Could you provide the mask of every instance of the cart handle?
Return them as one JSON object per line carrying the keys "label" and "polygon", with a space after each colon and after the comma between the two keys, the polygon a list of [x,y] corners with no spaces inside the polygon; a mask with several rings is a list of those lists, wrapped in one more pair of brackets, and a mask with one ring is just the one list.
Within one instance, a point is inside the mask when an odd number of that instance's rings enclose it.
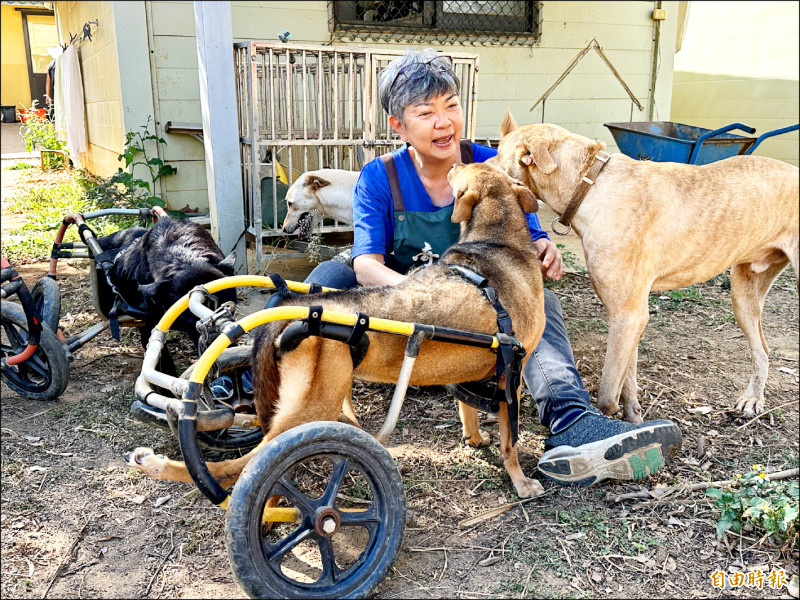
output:
{"label": "cart handle", "polygon": [[745,155],[753,154],[752,153],[759,145],[766,138],[786,133],[800,129],[800,124],[796,124],[791,126],[771,131],[764,134],[757,138],[756,142],[743,154]]}
{"label": "cart handle", "polygon": [[695,164],[699,154],[701,146],[706,139],[725,133],[734,129],[739,129],[753,135],[757,129],[741,123],[734,123],[718,129],[711,131],[701,135],[696,141],[689,159],[688,164]]}

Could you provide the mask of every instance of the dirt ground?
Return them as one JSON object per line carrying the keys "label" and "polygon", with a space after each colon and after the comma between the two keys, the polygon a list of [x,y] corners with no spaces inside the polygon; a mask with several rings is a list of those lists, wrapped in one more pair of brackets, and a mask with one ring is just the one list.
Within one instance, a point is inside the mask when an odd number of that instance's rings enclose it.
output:
{"label": "dirt ground", "polygon": [[[757,462],[773,472],[798,467],[798,295],[793,273],[784,271],[767,297],[764,312],[764,333],[772,349],[766,395],[770,415],[750,422],[731,409],[751,375],[747,344],[732,315],[726,274],[688,290],[651,295],[649,323],[639,351],[640,400],[647,419],[671,418],[683,429],[684,447],[676,461],[656,475],[637,484],[607,482],[591,488],[560,487],[542,478],[545,496],[520,504],[498,458],[497,424],[483,424],[494,440],[488,449],[475,450],[462,445],[457,410],[443,388],[410,388],[397,428],[386,444],[402,475],[410,515],[399,556],[374,595],[381,598],[426,598],[547,597],[602,598],[789,597],[787,589],[713,589],[711,576],[714,571],[785,570],[789,578],[798,573],[798,549],[777,547],[756,532],[716,539],[717,515],[702,492],[658,493],[671,486],[729,479]],[[208,502],[192,484],[155,481],[126,467],[122,454],[142,445],[175,458],[181,454],[170,433],[136,421],[129,410],[143,353],[136,332],[125,329],[119,343],[105,332],[78,352],[70,366],[70,385],[62,397],[50,404],[24,400],[2,384],[1,590],[3,598],[245,598],[231,571],[224,539],[225,512]],[[603,365],[607,318],[585,275],[575,272],[554,287],[562,302],[579,370],[588,388],[595,391]],[[63,299],[61,326],[70,335],[96,322],[86,269],[77,262],[59,278]],[[355,409],[364,428],[373,434],[381,427],[394,387],[358,383],[354,393]],[[519,448],[523,470],[533,477],[546,437],[525,394]],[[45,262],[19,267],[29,285],[46,272]],[[179,367],[192,361],[191,349],[177,337]],[[613,495],[650,491],[650,496],[614,502]],[[493,517],[486,512],[516,503]],[[482,514],[485,518],[471,525],[463,522]]]}

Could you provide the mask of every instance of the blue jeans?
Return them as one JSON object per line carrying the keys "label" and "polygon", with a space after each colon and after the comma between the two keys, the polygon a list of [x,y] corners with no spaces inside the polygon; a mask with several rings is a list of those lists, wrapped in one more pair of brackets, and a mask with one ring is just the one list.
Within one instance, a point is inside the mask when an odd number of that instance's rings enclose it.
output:
{"label": "blue jeans", "polygon": [[548,289],[544,289],[546,325],[540,342],[529,358],[524,369],[523,378],[537,406],[540,422],[556,434],[566,429],[584,412],[591,409],[589,392],[585,389],[577,369],[569,341],[559,299]]}
{"label": "blue jeans", "polygon": [[307,277],[304,282],[307,283],[316,283],[324,287],[340,289],[350,289],[356,287],[358,283],[353,269],[344,263],[330,260],[320,263]]}
{"label": "blue jeans", "polygon": [[[587,410],[596,410],[591,408],[589,392],[585,390],[575,363],[561,309],[560,301],[551,290],[544,289],[546,326],[539,344],[527,361],[523,374],[523,378],[537,406],[540,422],[551,430],[553,434],[562,432]],[[342,263],[334,261],[320,263],[306,278],[305,283],[317,283],[323,286],[347,290],[358,285],[353,269]]]}

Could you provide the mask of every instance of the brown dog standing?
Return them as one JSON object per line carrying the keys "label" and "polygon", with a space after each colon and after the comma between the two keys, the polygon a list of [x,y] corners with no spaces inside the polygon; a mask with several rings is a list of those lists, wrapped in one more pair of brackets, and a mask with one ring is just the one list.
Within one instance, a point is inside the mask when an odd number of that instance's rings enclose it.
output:
{"label": "brown dog standing", "polygon": [[[496,334],[498,314],[479,289],[447,267],[456,264],[473,270],[487,279],[511,318],[516,337],[531,355],[544,329],[542,283],[537,255],[530,237],[525,213],[537,210],[535,200],[529,189],[490,164],[455,165],[448,176],[456,197],[452,220],[461,223],[460,240],[445,253],[439,263],[410,274],[401,285],[357,289],[290,299],[286,304],[307,306],[321,305],[324,311],[367,314],[371,317],[418,323]],[[394,383],[398,379],[407,337],[369,331],[369,348],[362,362],[354,368],[348,344],[315,336],[302,340],[296,348],[281,354],[278,341],[289,323],[282,321],[267,324],[257,332],[254,348],[254,384],[256,409],[265,434],[262,445],[288,429],[312,421],[336,421],[355,378],[368,381]],[[422,345],[411,376],[410,385],[438,385],[484,379],[495,372],[496,355],[488,349],[426,340]],[[537,496],[544,490],[539,482],[524,476],[518,462],[516,446],[512,445],[508,414],[503,402],[499,416],[502,458],[519,497]],[[156,478],[190,480],[184,464],[158,456],[148,449],[136,449],[128,463]],[[211,474],[223,485],[231,485],[259,446],[243,458],[208,464]],[[487,445],[489,439],[479,431],[475,408],[460,405],[464,437],[474,446]]]}
{"label": "brown dog standing", "polygon": [[[766,157],[737,156],[703,166],[639,161],[614,153],[589,189],[571,221],[574,229],[581,238],[591,281],[610,318],[607,350],[597,405],[605,414],[614,414],[622,397],[625,419],[635,423],[642,422],[636,383],[637,346],[648,320],[648,294],[652,291],[667,290],[702,282],[730,268],[733,312],[750,345],[754,373],[735,407],[749,417],[763,411],[769,352],[761,327],[763,300],[774,279],[790,263],[797,277],[800,258],[798,226],[798,168]],[[554,125],[540,124],[517,128],[509,112],[504,119],[496,164],[526,185],[557,213],[561,215],[604,145]]]}

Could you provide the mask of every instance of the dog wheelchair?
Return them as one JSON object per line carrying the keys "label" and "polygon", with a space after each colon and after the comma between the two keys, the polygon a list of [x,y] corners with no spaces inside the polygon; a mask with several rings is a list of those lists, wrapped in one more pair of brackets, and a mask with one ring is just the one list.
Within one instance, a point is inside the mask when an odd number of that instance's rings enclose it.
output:
{"label": "dog wheelchair", "polygon": [[[136,402],[163,410],[177,434],[183,459],[194,483],[210,501],[227,510],[225,538],[232,569],[242,588],[252,597],[320,598],[367,597],[385,577],[400,549],[406,518],[406,503],[402,479],[390,454],[382,445],[395,429],[419,350],[425,339],[491,349],[516,363],[505,372],[510,383],[502,393],[507,404],[514,444],[517,439],[518,400],[516,394],[524,348],[510,335],[499,333],[494,335],[322,310],[319,306],[306,307],[286,306],[267,308],[223,325],[219,336],[200,357],[188,378],[174,378],[155,369],[168,332],[177,318],[187,309],[203,319],[214,315],[202,302],[211,294],[232,287],[277,287],[271,277],[235,276],[216,280],[194,290],[169,309],[152,333],[135,389]],[[371,331],[407,336],[404,358],[384,425],[374,437],[359,428],[339,422],[311,422],[283,432],[261,448],[248,463],[230,494],[214,479],[204,461],[197,437],[200,431],[238,424],[234,410],[208,410],[203,407],[208,372],[230,347],[254,328],[279,319],[294,321],[284,331],[281,343],[293,347],[311,334],[351,344],[351,356],[366,352],[364,332]],[[279,281],[293,293],[309,293],[309,284]],[[499,402],[478,408],[499,411]],[[238,426],[260,427],[254,419]],[[173,397],[162,394],[157,388],[172,391]]]}
{"label": "dog wheelchair", "polygon": [[[146,306],[135,306],[126,302],[110,282],[109,276],[119,249],[103,251],[94,231],[87,225],[88,221],[108,216],[138,217],[140,224],[145,226],[168,214],[160,207],[149,209],[104,209],[89,213],[72,213],[65,216],[59,229],[52,249],[48,274],[38,280],[30,291],[7,263],[3,261],[3,300],[16,293],[22,303],[2,302],[2,377],[14,391],[29,399],[53,400],[63,393],[69,380],[69,363],[76,351],[107,329],[119,340],[119,327],[142,327],[146,319],[153,321],[157,318]],[[57,338],[61,313],[61,291],[57,282],[58,260],[79,257],[89,261],[93,304],[100,321],[87,329],[61,341]],[[208,392],[207,409],[214,411],[218,402],[225,406],[232,404],[238,413],[252,412],[252,390],[247,384],[250,360],[250,348],[231,348],[218,360],[215,369],[216,378],[221,379],[222,387]],[[207,448],[220,451],[251,449],[262,438],[258,429],[237,427],[211,428],[198,433],[199,443]],[[167,415],[156,407],[134,406],[132,412],[138,419],[169,430]],[[200,328],[200,351],[204,350],[215,335],[216,322],[205,321]],[[65,233],[73,224],[77,229],[82,242],[64,242]],[[189,379],[193,366],[182,374],[183,379]],[[35,350],[25,349],[38,344]],[[218,388],[211,381],[209,388]]]}

